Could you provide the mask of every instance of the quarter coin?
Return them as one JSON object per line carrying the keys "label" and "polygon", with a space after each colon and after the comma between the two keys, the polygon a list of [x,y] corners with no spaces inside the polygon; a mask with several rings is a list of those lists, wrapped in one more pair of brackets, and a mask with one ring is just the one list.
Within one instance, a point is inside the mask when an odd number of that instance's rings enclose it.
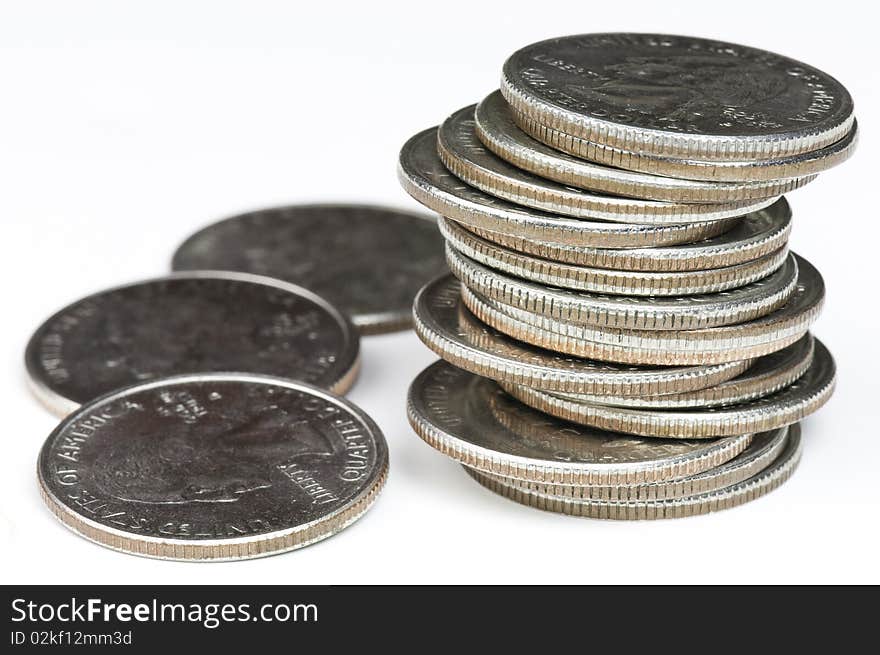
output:
{"label": "quarter coin", "polygon": [[308,288],[326,299],[347,315],[364,335],[410,328],[412,300],[421,286],[446,270],[443,259],[442,240],[437,232],[435,217],[383,207],[364,205],[300,205],[263,210],[232,217],[208,226],[189,237],[176,251],[172,263],[173,270],[230,270],[265,275]]}
{"label": "quarter coin", "polygon": [[711,441],[680,441],[644,439],[585,428],[561,421],[530,409],[504,393],[494,382],[438,361],[426,369],[414,380],[410,388],[407,406],[409,420],[416,433],[431,446],[460,463],[484,472],[547,483],[604,485],[645,483],[675,479],[707,470],[733,458],[744,450],[751,440],[751,434]]}
{"label": "quarter coin", "polygon": [[762,208],[772,203],[775,198],[765,198],[726,203],[672,203],[597,194],[559,184],[511,165],[485,148],[477,137],[474,116],[475,105],[471,105],[456,112],[441,125],[438,134],[438,152],[445,166],[463,181],[491,195],[532,208],[580,218],[642,224],[670,224],[696,222],[734,217]]}
{"label": "quarter coin", "polygon": [[414,307],[416,333],[428,347],[445,360],[472,373],[514,384],[528,385],[546,390],[603,395],[632,395],[639,396],[676,393],[709,387],[734,377],[745,371],[749,364],[749,360],[709,366],[677,367],[639,367],[606,363],[562,355],[526,344],[502,334],[476,319],[461,302],[460,285],[452,276],[444,276],[427,285],[418,295]]}
{"label": "quarter coin", "polygon": [[173,377],[136,385],[106,395],[87,404],[65,419],[46,440],[39,457],[38,476],[41,493],[49,509],[64,525],[85,538],[118,551],[150,557],[177,560],[233,560],[254,558],[300,548],[335,534],[359,518],[377,498],[387,475],[388,455],[384,437],[370,418],[350,403],[316,387],[278,378],[219,373]]}
{"label": "quarter coin", "polygon": [[682,36],[655,34],[609,33],[568,36],[535,43],[516,51],[503,65],[501,91],[516,110],[539,122],[582,139],[633,152],[672,157],[725,161],[764,160],[810,152],[840,140],[851,128],[854,118],[852,97],[836,79],[812,66],[774,53],[732,43]]}
{"label": "quarter coin", "polygon": [[342,393],[354,383],[359,365],[359,337],[348,320],[326,301],[301,287],[259,276],[222,272],[199,272],[177,274],[109,289],[80,299],[57,312],[39,327],[26,347],[25,360],[31,385],[38,398],[60,416],[101,395],[131,384],[175,374],[232,371],[277,375],[297,379]]}

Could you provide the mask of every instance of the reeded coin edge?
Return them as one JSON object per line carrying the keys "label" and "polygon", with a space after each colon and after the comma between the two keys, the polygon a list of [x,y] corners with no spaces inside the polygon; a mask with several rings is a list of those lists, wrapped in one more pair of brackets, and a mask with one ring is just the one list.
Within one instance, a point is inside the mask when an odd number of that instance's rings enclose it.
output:
{"label": "reeded coin edge", "polygon": [[711,442],[708,449],[698,454],[681,455],[665,460],[625,464],[597,463],[590,464],[543,461],[499,453],[467,442],[453,436],[421,413],[414,399],[414,391],[411,385],[407,400],[407,417],[415,433],[430,446],[449,458],[478,470],[523,480],[580,485],[602,485],[635,484],[676,479],[696,474],[719,465],[735,457],[747,447],[753,437],[750,433]]}
{"label": "reeded coin edge", "polygon": [[777,488],[791,477],[800,462],[802,451],[802,443],[799,432],[786,438],[787,447],[775,462],[762,472],[738,484],[705,494],[668,500],[621,502],[582,501],[564,498],[547,498],[517,487],[502,484],[496,479],[483,476],[479,472],[465,467],[466,472],[480,484],[492,492],[524,505],[551,512],[589,518],[628,520],[672,518],[701,515],[715,511],[732,508],[758,498]]}
{"label": "reeded coin edge", "polygon": [[[660,501],[705,494],[740,483],[763,470],[778,457],[786,445],[789,427],[777,429],[773,438],[753,453],[748,452],[754,444],[754,437],[750,444],[740,455],[717,466],[692,476],[674,480],[630,485],[607,485],[601,486],[569,485],[518,480],[514,478],[501,476],[493,473],[480,472],[482,476],[493,479],[500,485],[519,488],[525,492],[538,495],[577,501],[619,502]],[[745,455],[750,455],[746,460],[738,461]]]}

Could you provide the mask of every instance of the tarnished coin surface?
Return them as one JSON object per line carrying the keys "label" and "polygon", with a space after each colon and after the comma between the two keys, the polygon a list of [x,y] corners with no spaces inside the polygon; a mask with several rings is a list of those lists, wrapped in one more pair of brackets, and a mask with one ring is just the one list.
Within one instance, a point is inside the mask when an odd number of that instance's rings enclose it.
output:
{"label": "tarnished coin surface", "polygon": [[700,364],[734,361],[742,357],[757,357],[777,351],[800,339],[815,321],[823,306],[825,294],[824,283],[818,271],[804,259],[798,256],[798,284],[791,298],[780,308],[760,318],[735,325],[693,330],[633,330],[586,325],[558,320],[485,298],[465,287],[461,289],[463,302],[480,320],[505,334],[540,347],[575,356],[625,363],[646,363],[666,365]]}
{"label": "tarnished coin surface", "polygon": [[496,477],[490,477],[473,469],[466,468],[467,472],[478,482],[495,493],[525,505],[553,512],[592,518],[627,520],[675,518],[699,515],[738,506],[768,493],[784,483],[793,473],[801,459],[802,447],[798,426],[793,426],[781,452],[767,467],[742,481],[707,493],[668,499],[652,499],[629,501],[586,500],[545,495],[519,485],[511,485]]}
{"label": "tarnished coin surface", "polygon": [[78,300],[57,312],[39,327],[26,348],[25,361],[31,385],[39,399],[60,416],[105,393],[135,383],[175,374],[230,371],[276,375],[295,379],[343,393],[353,384],[359,365],[359,337],[349,321],[325,300],[302,288],[265,277],[227,272],[197,272],[177,274],[109,289]]}
{"label": "tarnished coin surface", "polygon": [[475,112],[475,124],[477,135],[485,146],[495,154],[515,166],[559,183],[597,192],[635,198],[673,202],[721,203],[777,196],[800,187],[813,180],[815,176],[755,182],[707,182],[640,173],[598,164],[567,154],[531,137],[516,125],[512,111],[499,91],[495,91],[477,105]]}
{"label": "tarnished coin surface", "polygon": [[558,417],[593,427],[649,437],[699,439],[770,430],[797,422],[822,407],[832,395],[835,384],[835,364],[829,352],[819,340],[814,339],[814,356],[808,370],[792,384],[777,393],[730,406],[681,410],[641,409],[614,407],[577,402],[533,388],[502,382],[501,387],[530,406]]}
{"label": "tarnished coin surface", "polygon": [[652,247],[693,242],[721,234],[738,223],[736,218],[675,225],[645,225],[581,220],[529,209],[487,194],[462,182],[444,166],[437,152],[437,128],[431,128],[412,137],[403,147],[399,156],[398,177],[405,190],[420,203],[444,216],[475,229],[481,229],[528,240],[537,239],[548,243],[591,248],[619,248]]}
{"label": "tarnished coin surface", "polygon": [[850,130],[854,119],[853,101],[847,90],[833,77],[807,64],[770,52],[736,44],[684,36],[627,33],[569,35],[532,44],[513,53],[503,65],[501,89],[509,104],[534,120],[586,140],[634,152],[674,157],[724,161],[763,160],[809,152],[838,141]]}
{"label": "tarnished coin surface", "polygon": [[731,290],[701,295],[665,297],[642,297],[599,294],[545,286],[510,276],[482,265],[447,247],[447,261],[452,272],[464,285],[480,295],[526,311],[569,322],[606,327],[646,330],[687,330],[708,328],[744,322],[760,317],[785,304],[794,292],[797,284],[797,263],[793,256],[789,256],[783,266],[766,278]]}
{"label": "tarnished coin surface", "polygon": [[554,393],[566,399],[577,402],[643,409],[681,409],[715,407],[740,403],[772,394],[791,385],[807,371],[812,362],[814,350],[813,337],[809,333],[793,344],[773,353],[755,359],[750,368],[737,377],[706,389],[678,394],[646,397],[619,397]]}
{"label": "tarnished coin surface", "polygon": [[742,286],[766,277],[782,266],[787,258],[787,246],[755,260],[723,268],[692,271],[628,271],[568,264],[526,255],[486,240],[445,218],[441,218],[439,224],[441,232],[449,245],[468,258],[495,270],[535,283],[595,293],[637,296],[676,296],[712,293]]}
{"label": "tarnished coin surface", "polygon": [[793,156],[776,159],[722,162],[654,156],[626,151],[580,139],[532,120],[520,113],[514,113],[514,119],[520,129],[535,139],[552,148],[574,156],[639,173],[702,181],[731,183],[742,182],[747,183],[772,182],[813,176],[836,166],[847,160],[855,152],[859,133],[857,121],[843,138],[821,149]]}
{"label": "tarnished coin surface", "polygon": [[469,373],[444,362],[438,362],[425,369],[413,382],[409,390],[407,409],[410,422],[417,434],[430,445],[451,458],[476,469],[505,476],[556,484],[627,485],[675,479],[709,469],[733,458],[745,449],[751,439],[751,434],[712,441],[669,441],[644,439],[580,427],[534,411],[508,396],[493,381]]}
{"label": "tarnished coin surface", "polygon": [[753,199],[727,203],[674,203],[598,194],[560,184],[516,167],[492,153],[480,141],[476,134],[474,115],[475,106],[471,105],[452,114],[440,127],[438,134],[438,152],[445,166],[463,181],[487,193],[527,207],[580,218],[642,224],[673,224],[729,218],[762,208],[773,202],[772,198]]}
{"label": "tarnished coin surface", "polygon": [[[707,493],[742,482],[768,467],[784,449],[789,428],[786,427],[754,435],[748,447],[736,457],[708,470],[679,479],[637,484],[605,485],[574,485],[520,480],[491,473],[477,471],[482,477],[492,479],[497,484],[514,487],[543,496],[584,501],[629,502],[666,500]],[[798,429],[796,424],[792,429]]]}
{"label": "tarnished coin surface", "polygon": [[41,493],[50,510],[64,525],[85,538],[116,550],[156,558],[180,560],[233,560],[259,557],[303,547],[339,532],[361,516],[373,504],[385,481],[388,464],[387,446],[381,432],[369,417],[345,400],[311,386],[278,378],[219,373],[166,378],[115,391],[84,406],[68,417],[50,434],[39,455],[38,476]]}
{"label": "tarnished coin surface", "polygon": [[409,328],[411,324],[411,307],[414,296],[422,285],[445,271],[442,244],[433,216],[369,205],[302,205],[268,209],[232,217],[210,225],[191,236],[176,251],[172,263],[173,270],[230,270],[264,275],[306,287],[329,301],[349,317],[364,335]]}
{"label": "tarnished coin surface", "polygon": [[731,228],[716,236],[686,244],[670,245],[658,244],[654,246],[634,248],[611,248],[565,245],[505,234],[468,225],[468,229],[485,239],[516,251],[554,261],[577,265],[622,270],[645,271],[691,271],[726,267],[748,262],[776,251],[786,244],[791,230],[791,209],[783,197],[770,206],[739,219]]}
{"label": "tarnished coin surface", "polygon": [[472,373],[513,384],[528,385],[545,390],[579,393],[640,396],[677,393],[709,387],[736,376],[746,370],[750,360],[707,366],[679,367],[640,367],[608,363],[566,356],[526,344],[502,334],[476,319],[462,303],[459,283],[451,275],[439,278],[425,287],[416,298],[414,312],[416,333],[428,347],[445,360]]}

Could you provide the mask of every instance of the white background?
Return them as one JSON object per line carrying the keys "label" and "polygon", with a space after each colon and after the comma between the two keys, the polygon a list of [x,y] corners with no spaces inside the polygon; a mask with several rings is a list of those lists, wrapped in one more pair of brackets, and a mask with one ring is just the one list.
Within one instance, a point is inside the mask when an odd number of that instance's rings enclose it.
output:
{"label": "white background", "polygon": [[[63,583],[658,582],[880,582],[877,552],[880,449],[876,283],[879,226],[876,208],[878,100],[876,21],[852,3],[821,4],[669,2],[577,3],[511,2],[357,3],[79,2],[6,3],[0,11],[0,210],[3,295],[0,394],[3,410],[0,462],[0,582]],[[275,204],[315,201],[377,202],[415,208],[394,179],[397,150],[408,137],[494,89],[505,56],[528,43],[560,34],[591,31],[654,31],[700,35],[763,47],[804,60],[838,77],[854,95],[863,136],[857,157],[790,196],[795,215],[792,245],[822,271],[828,287],[827,307],[815,330],[837,357],[840,381],[834,400],[804,424],[805,450],[802,465],[791,481],[765,498],[736,509],[700,518],[644,523],[601,522],[542,513],[492,495],[413,435],[404,417],[404,397],[409,381],[435,358],[411,332],[363,339],[363,374],[350,396],[378,421],[391,445],[391,479],[375,507],[358,523],[334,538],[297,552],[247,562],[216,564],[167,563],[112,552],[73,535],[54,520],[40,502],[34,477],[35,458],[56,420],[31,398],[25,386],[21,355],[30,333],[49,313],[86,293],[166,271],[172,251],[192,230],[226,215]]]}

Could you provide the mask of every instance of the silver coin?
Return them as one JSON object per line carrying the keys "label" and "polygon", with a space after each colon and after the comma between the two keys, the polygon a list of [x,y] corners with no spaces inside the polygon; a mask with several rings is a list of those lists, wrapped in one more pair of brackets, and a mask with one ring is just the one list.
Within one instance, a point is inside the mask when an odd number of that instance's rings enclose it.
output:
{"label": "silver coin", "polygon": [[740,323],[763,316],[784,305],[794,292],[797,284],[797,262],[791,254],[780,269],[764,279],[728,291],[690,296],[654,297],[616,296],[549,287],[506,275],[482,265],[447,247],[447,259],[451,272],[469,289],[493,300],[536,314],[573,323],[615,328],[650,330],[683,330],[702,329]]}
{"label": "silver coin", "polygon": [[408,395],[407,410],[410,422],[417,434],[431,446],[453,459],[478,470],[520,479],[562,484],[599,485],[636,484],[676,479],[709,469],[731,459],[744,450],[751,440],[750,434],[707,442],[668,441],[645,439],[579,427],[529,409],[500,390],[494,382],[438,361],[426,369],[413,381]]}
{"label": "silver coin", "polygon": [[794,426],[786,440],[784,448],[775,460],[764,469],[743,481],[711,492],[678,498],[622,502],[594,500],[584,500],[544,495],[517,485],[505,484],[496,477],[490,477],[472,469],[465,469],[477,482],[495,493],[525,505],[544,510],[576,516],[604,519],[633,520],[676,518],[699,515],[738,506],[762,496],[778,487],[791,477],[799,462],[803,451],[799,430]]}
{"label": "silver coin", "polygon": [[812,362],[814,350],[813,337],[809,334],[783,349],[756,359],[748,370],[735,378],[706,389],[672,395],[643,397],[619,397],[554,393],[563,398],[576,402],[642,409],[679,409],[715,407],[740,403],[772,394],[791,385],[807,371]]}
{"label": "silver coin", "polygon": [[[520,480],[491,473],[476,471],[481,477],[493,479],[495,483],[554,499],[569,499],[577,501],[632,502],[666,500],[708,493],[722,488],[741,483],[769,466],[781,453],[785,447],[789,428],[785,428],[755,434],[747,448],[736,457],[710,469],[680,479],[639,484],[605,485],[572,485]],[[797,424],[791,429],[799,430]]]}
{"label": "silver coin", "polygon": [[687,271],[713,269],[745,263],[774,252],[786,244],[791,230],[791,209],[783,197],[767,208],[746,215],[727,230],[716,236],[686,244],[670,245],[658,244],[654,246],[635,248],[600,248],[559,244],[500,233],[468,225],[468,229],[485,239],[516,251],[549,260],[582,266],[635,271]]}
{"label": "silver coin", "polygon": [[490,230],[497,233],[565,245],[610,248],[649,247],[692,242],[718,235],[737,224],[738,218],[674,225],[644,225],[580,220],[528,209],[482,192],[462,182],[443,165],[437,152],[437,128],[431,128],[412,137],[401,149],[398,166],[398,177],[405,190],[420,203],[444,216],[475,229]]}
{"label": "silver coin", "polygon": [[589,162],[552,148],[530,136],[517,126],[511,109],[499,91],[495,91],[477,105],[474,116],[477,135],[485,146],[495,154],[513,165],[558,183],[598,192],[643,199],[672,202],[720,203],[778,196],[800,187],[813,180],[815,176],[755,182],[716,182],[698,181],[640,173]]}
{"label": "silver coin", "polygon": [[583,139],[628,151],[674,157],[724,161],[763,160],[810,152],[840,140],[851,128],[854,118],[852,97],[836,79],[810,65],[770,52],[736,44],[682,36],[651,34],[607,33],[569,36],[534,43],[515,52],[503,65],[501,88],[510,105],[535,120]]}
{"label": "silver coin", "polygon": [[819,272],[802,257],[798,257],[798,283],[793,295],[785,305],[773,312],[755,320],[734,325],[695,330],[674,330],[668,331],[615,329],[571,323],[550,318],[482,297],[465,287],[461,289],[462,301],[477,318],[503,333],[539,347],[580,357],[634,364],[678,365],[715,363],[762,356],[779,350],[801,338],[815,321],[823,306],[825,294],[824,283]]}
{"label": "silver coin", "polygon": [[529,406],[563,419],[593,427],[649,437],[694,439],[709,438],[770,430],[797,422],[821,408],[833,394],[836,376],[835,363],[826,347],[816,338],[814,356],[809,369],[792,384],[777,393],[730,406],[683,410],[643,409],[604,406],[567,400],[540,390],[501,381],[501,387]]}
{"label": "silver coin", "polygon": [[518,278],[539,284],[593,293],[635,296],[675,296],[705,294],[736,288],[764,278],[776,271],[784,264],[788,255],[788,248],[784,247],[756,260],[718,269],[695,271],[627,271],[565,264],[530,256],[499,246],[468,231],[454,222],[441,217],[439,227],[449,246],[462,255],[487,267]]}
{"label": "silver coin", "polygon": [[130,384],[176,374],[233,371],[284,376],[343,393],[355,382],[359,363],[359,338],[349,321],[326,301],[305,289],[269,278],[230,272],[193,272],[142,281],[93,294],[68,305],[44,322],[32,336],[24,356],[33,391],[54,412],[64,415],[100,395]]}
{"label": "silver coin", "polygon": [[377,206],[361,205],[301,205],[263,210],[232,217],[210,225],[189,237],[175,252],[172,263],[173,270],[230,270],[264,275],[306,287],[325,298],[347,315],[364,335],[410,328],[412,300],[420,287],[446,270],[443,258],[442,240],[437,232],[435,217]]}
{"label": "silver coin", "polygon": [[39,486],[46,504],[62,523],[81,536],[115,550],[156,558],[180,560],[230,560],[254,558],[304,547],[346,528],[370,507],[383,486],[388,466],[387,446],[380,431],[370,418],[349,402],[311,386],[281,379],[237,374],[208,374],[161,379],[115,391],[92,402],[65,419],[46,440],[38,461]]}
{"label": "silver coin", "polygon": [[728,203],[673,203],[597,194],[560,184],[517,168],[489,151],[477,138],[474,116],[475,105],[471,105],[452,114],[440,127],[438,134],[438,152],[445,166],[463,181],[489,194],[531,208],[580,218],[642,224],[676,224],[730,218],[760,209],[772,203],[774,198],[751,199]]}
{"label": "silver coin", "polygon": [[444,276],[428,284],[417,296],[414,307],[416,333],[428,347],[444,359],[457,366],[478,375],[515,384],[523,384],[551,391],[597,394],[643,396],[657,394],[670,394],[709,387],[736,376],[746,370],[750,360],[710,366],[678,367],[634,367],[565,356],[526,344],[500,333],[476,319],[461,302],[460,285],[452,276]]}
{"label": "silver coin", "polygon": [[576,157],[599,162],[606,166],[617,167],[644,174],[678,177],[686,180],[733,183],[780,182],[794,178],[813,176],[843,163],[855,152],[859,134],[857,122],[853,122],[851,130],[843,138],[821,149],[793,156],[767,160],[731,161],[724,162],[654,156],[626,151],[580,139],[532,120],[522,114],[514,112],[514,120],[519,128],[534,139],[552,148]]}

